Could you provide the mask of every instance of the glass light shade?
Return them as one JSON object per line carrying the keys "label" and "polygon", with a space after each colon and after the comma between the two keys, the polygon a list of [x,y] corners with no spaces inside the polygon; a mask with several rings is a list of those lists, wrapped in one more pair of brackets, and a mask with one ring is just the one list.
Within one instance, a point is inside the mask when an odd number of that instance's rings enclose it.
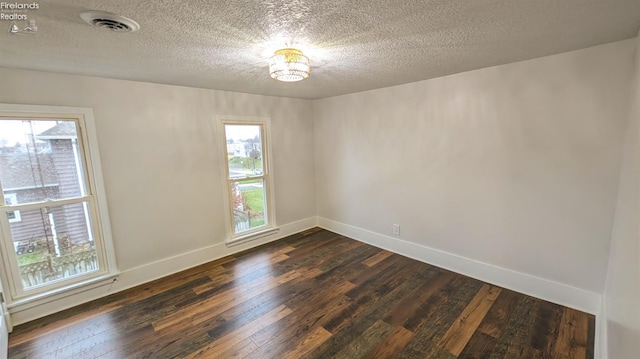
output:
{"label": "glass light shade", "polygon": [[304,56],[300,50],[289,48],[276,51],[269,61],[269,69],[271,77],[279,81],[290,82],[300,81],[309,77],[310,75],[310,62],[308,57]]}

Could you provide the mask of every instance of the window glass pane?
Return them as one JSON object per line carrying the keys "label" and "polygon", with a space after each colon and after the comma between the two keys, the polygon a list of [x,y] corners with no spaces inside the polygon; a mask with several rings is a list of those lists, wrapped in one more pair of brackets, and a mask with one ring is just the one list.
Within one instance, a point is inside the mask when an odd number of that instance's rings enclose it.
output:
{"label": "window glass pane", "polygon": [[98,264],[96,251],[93,239],[90,221],[89,205],[85,201],[61,206],[45,207],[38,209],[20,211],[21,221],[10,223],[10,229],[19,266],[23,287],[27,289],[56,280],[72,277],[98,270]]}
{"label": "window glass pane", "polygon": [[31,120],[21,120],[1,119],[0,124],[0,180],[5,197],[9,194],[15,195],[16,200],[15,204],[41,202],[50,199],[64,199],[84,196],[86,192],[84,185],[84,174],[78,146],[76,125],[75,121]]}
{"label": "window glass pane", "polygon": [[262,150],[261,125],[225,125],[226,144],[229,173],[229,178],[243,178],[249,176],[262,176],[264,172],[262,157]]}
{"label": "window glass pane", "polygon": [[266,225],[265,208],[265,191],[263,179],[249,179],[251,180],[236,181],[232,182],[230,188],[233,204],[234,228],[235,233],[240,233],[261,226]]}

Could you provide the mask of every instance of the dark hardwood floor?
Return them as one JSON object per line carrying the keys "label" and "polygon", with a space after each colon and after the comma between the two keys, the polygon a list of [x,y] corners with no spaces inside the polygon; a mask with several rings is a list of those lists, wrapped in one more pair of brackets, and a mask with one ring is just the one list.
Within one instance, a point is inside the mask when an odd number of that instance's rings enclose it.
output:
{"label": "dark hardwood floor", "polygon": [[367,245],[321,229],[313,229],[243,253],[228,257],[38,320],[18,326],[10,336],[9,358],[363,358],[593,358],[595,318],[591,315],[488,284]]}

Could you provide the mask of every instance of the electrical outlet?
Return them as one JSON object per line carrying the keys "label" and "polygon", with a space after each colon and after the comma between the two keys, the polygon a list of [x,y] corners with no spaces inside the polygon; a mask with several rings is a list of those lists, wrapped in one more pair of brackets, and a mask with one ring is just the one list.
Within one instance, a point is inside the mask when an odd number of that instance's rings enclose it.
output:
{"label": "electrical outlet", "polygon": [[400,236],[400,225],[398,224],[393,224],[393,234],[397,236]]}

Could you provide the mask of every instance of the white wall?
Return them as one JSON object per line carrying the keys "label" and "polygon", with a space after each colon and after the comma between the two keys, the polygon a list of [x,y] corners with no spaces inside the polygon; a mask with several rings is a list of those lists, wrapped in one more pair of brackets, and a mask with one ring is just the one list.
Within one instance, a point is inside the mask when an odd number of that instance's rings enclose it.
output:
{"label": "white wall", "polygon": [[313,101],[318,217],[392,237],[392,223],[401,224],[401,240],[595,293],[599,297],[604,287],[629,97],[630,76],[633,72],[634,40],[627,40],[587,49],[398,86]]}
{"label": "white wall", "polygon": [[636,56],[636,69],[631,92],[632,96],[623,165],[622,169],[614,229],[610,249],[609,266],[605,292],[604,292],[606,316],[608,357],[612,359],[635,358],[640,352],[640,233],[639,229],[640,211],[640,82],[640,38],[635,38],[638,49]]}
{"label": "white wall", "polygon": [[[195,260],[206,261],[229,253],[223,244],[225,237],[225,207],[219,148],[219,135],[214,134],[216,115],[238,115],[271,117],[273,166],[275,186],[276,220],[279,226],[308,220],[300,225],[308,227],[315,224],[313,132],[311,103],[307,100],[263,96],[145,83],[0,68],[0,102],[7,103],[90,107],[94,110],[118,268],[123,274],[122,281],[109,290],[115,290],[198,264]],[[163,263],[182,254],[186,256],[183,260]],[[16,315],[18,323],[32,317]]]}

